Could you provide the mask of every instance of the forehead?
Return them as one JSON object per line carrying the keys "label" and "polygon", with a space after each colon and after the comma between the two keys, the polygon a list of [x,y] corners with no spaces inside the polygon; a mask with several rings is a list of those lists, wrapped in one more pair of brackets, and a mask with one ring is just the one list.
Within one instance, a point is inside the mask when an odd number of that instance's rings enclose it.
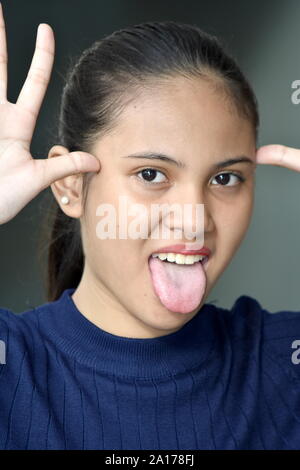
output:
{"label": "forehead", "polygon": [[197,78],[189,79],[181,77],[159,83],[139,92],[125,108],[118,118],[118,122],[112,134],[105,142],[113,142],[115,150],[120,146],[119,151],[124,154],[124,145],[126,145],[126,152],[137,152],[142,149],[155,148],[166,153],[207,155],[207,156],[243,153],[251,153],[251,149],[255,149],[255,141],[251,122],[240,115],[234,105],[222,91],[214,86],[209,81]]}
{"label": "forehead", "polygon": [[235,106],[222,89],[215,86],[210,81],[198,78],[189,79],[181,77],[177,77],[148,88],[143,92],[138,93],[137,97],[125,108],[121,124],[128,129],[133,122],[138,128],[142,127],[144,122],[152,128],[158,129],[162,126],[170,130],[179,126],[185,131],[190,131],[195,130],[199,132],[200,128],[215,130],[222,129],[229,131],[236,130],[240,130],[245,120],[237,111]]}

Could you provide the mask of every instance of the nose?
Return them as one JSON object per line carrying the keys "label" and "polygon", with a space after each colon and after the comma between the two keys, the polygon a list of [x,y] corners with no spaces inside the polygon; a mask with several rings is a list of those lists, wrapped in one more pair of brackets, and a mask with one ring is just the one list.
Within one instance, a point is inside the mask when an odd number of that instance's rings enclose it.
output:
{"label": "nose", "polygon": [[184,192],[177,192],[173,199],[169,201],[168,208],[171,210],[162,216],[162,225],[174,235],[174,238],[191,243],[196,241],[197,243],[204,244],[204,235],[209,229],[209,212],[207,204],[205,202],[203,191],[194,185],[190,184],[189,186],[184,188]]}

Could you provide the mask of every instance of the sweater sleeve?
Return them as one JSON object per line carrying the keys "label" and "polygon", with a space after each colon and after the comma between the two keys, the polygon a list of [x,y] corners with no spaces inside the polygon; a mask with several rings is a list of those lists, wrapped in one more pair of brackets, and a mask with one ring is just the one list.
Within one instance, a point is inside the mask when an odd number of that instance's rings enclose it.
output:
{"label": "sweater sleeve", "polygon": [[12,410],[16,409],[17,404],[19,408],[19,418],[22,422],[22,413],[26,413],[26,409],[22,405],[33,387],[33,380],[29,380],[32,375],[31,371],[30,358],[32,355],[32,344],[29,335],[26,334],[23,323],[20,319],[18,314],[1,308],[0,311],[0,404],[0,448],[5,449],[7,443],[11,437],[7,431],[11,428],[13,433],[14,425],[10,426],[12,417]]}
{"label": "sweater sleeve", "polygon": [[300,315],[300,311],[281,311],[272,313],[265,310],[263,310],[264,320],[264,335],[263,337],[265,348],[269,355],[269,360],[275,363],[289,379],[289,384],[293,389],[297,388],[297,392],[300,400]]}
{"label": "sweater sleeve", "polygon": [[243,295],[237,299],[230,312],[231,316],[230,327],[230,335],[233,341],[241,341],[248,342],[248,350],[252,352],[254,357],[258,360],[264,360],[269,370],[275,370],[288,380],[296,381],[300,381],[300,311],[291,311],[287,310],[271,312],[261,307],[261,304],[255,299],[249,296]]}
{"label": "sweater sleeve", "polygon": [[241,296],[236,301],[230,312],[228,328],[231,345],[235,357],[240,366],[234,376],[243,377],[244,371],[248,370],[244,385],[248,391],[248,396],[256,397],[257,401],[255,407],[257,414],[258,429],[265,449],[274,448],[275,441],[278,449],[298,449],[300,440],[300,311],[283,311],[271,312],[262,308],[258,301],[248,296]]}

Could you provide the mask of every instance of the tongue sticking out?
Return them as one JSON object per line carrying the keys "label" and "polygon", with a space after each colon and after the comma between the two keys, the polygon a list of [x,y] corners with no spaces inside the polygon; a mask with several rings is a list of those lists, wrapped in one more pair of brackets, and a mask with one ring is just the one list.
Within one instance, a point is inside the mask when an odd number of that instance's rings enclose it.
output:
{"label": "tongue sticking out", "polygon": [[206,285],[206,275],[201,263],[197,262],[192,265],[178,265],[175,263],[165,262],[156,257],[150,257],[149,265],[154,289],[160,300],[165,307],[171,311],[181,313],[189,313],[198,307],[203,297]]}

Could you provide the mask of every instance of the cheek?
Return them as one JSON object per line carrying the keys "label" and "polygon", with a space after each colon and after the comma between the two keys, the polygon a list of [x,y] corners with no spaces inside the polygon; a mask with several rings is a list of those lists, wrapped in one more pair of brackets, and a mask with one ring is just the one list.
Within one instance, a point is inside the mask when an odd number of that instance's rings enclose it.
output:
{"label": "cheek", "polygon": [[102,240],[94,239],[89,241],[91,248],[87,257],[87,261],[95,277],[112,292],[121,298],[131,297],[130,293],[139,289],[144,277],[145,263],[139,255],[141,251],[139,240],[132,241],[128,240]]}
{"label": "cheek", "polygon": [[[100,201],[98,205],[92,204],[86,207],[86,212],[85,221],[82,227],[82,238],[84,242],[85,254],[89,265],[93,266],[93,270],[99,278],[115,279],[116,283],[121,279],[124,285],[124,279],[129,279],[133,280],[139,276],[144,265],[144,252],[143,248],[146,240],[141,238],[137,239],[130,238],[129,227],[136,228],[136,224],[132,225],[130,224],[136,220],[136,215],[127,215],[123,221],[120,215],[124,213],[122,209],[122,202],[116,201],[112,198],[105,203]],[[133,209],[133,201],[127,198],[127,203],[123,207],[126,214]],[[106,208],[100,215],[99,210],[101,204],[107,204],[109,211]],[[121,239],[122,231],[125,233],[125,238]],[[143,223],[144,218],[143,217],[138,219]],[[102,238],[106,233],[108,238]]]}
{"label": "cheek", "polygon": [[[148,206],[138,199],[133,194],[128,191],[128,187],[121,181],[117,184],[112,185],[103,179],[103,183],[95,178],[89,192],[86,204],[85,214],[82,226],[82,236],[86,258],[95,275],[113,289],[121,290],[125,288],[124,279],[130,279],[132,283],[140,282],[142,273],[148,265],[145,264],[144,246],[147,240],[142,238],[138,239],[131,239],[128,230],[131,227],[139,231],[139,225],[129,225],[137,219],[137,214],[135,210],[135,204],[142,203],[145,208]],[[100,216],[99,208],[103,204],[107,204],[111,214],[114,213],[113,224],[115,224],[116,238],[100,239],[98,235],[97,228],[102,219],[108,220],[108,211],[104,210]],[[147,223],[149,215],[149,211],[138,216],[140,222],[143,226],[150,227]],[[125,218],[125,233],[127,228],[127,238],[123,239],[119,238],[121,228],[120,224],[124,223]],[[106,232],[109,226],[104,226]]]}
{"label": "cheek", "polygon": [[226,244],[228,252],[233,253],[237,249],[244,237],[250,224],[253,207],[253,199],[250,193],[247,196],[234,204],[227,206],[223,213],[219,214],[218,223],[218,234],[221,243]]}

